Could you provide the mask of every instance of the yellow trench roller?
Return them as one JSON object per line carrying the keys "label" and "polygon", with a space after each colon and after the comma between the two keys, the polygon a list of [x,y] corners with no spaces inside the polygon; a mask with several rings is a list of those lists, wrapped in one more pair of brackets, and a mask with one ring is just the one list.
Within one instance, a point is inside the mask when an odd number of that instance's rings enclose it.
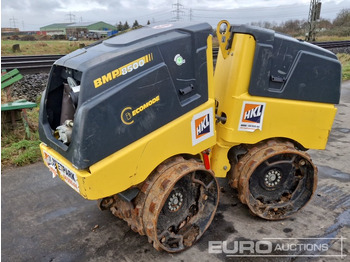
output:
{"label": "yellow trench roller", "polygon": [[[246,26],[232,26],[224,19],[217,27],[219,50],[214,71],[213,67],[212,38],[209,25],[205,24],[163,24],[143,28],[106,41],[95,47],[81,51],[55,63],[46,92],[43,97],[39,123],[42,155],[46,166],[86,199],[100,200],[100,208],[111,210],[113,214],[127,221],[133,230],[147,236],[155,248],[173,252],[181,251],[193,245],[209,226],[214,216],[219,200],[219,188],[215,177],[227,177],[229,184],[237,189],[240,200],[247,205],[253,213],[265,219],[274,220],[290,216],[305,206],[312,196],[317,184],[317,169],[305,150],[310,149],[325,149],[336,111],[334,104],[339,103],[340,87],[340,63],[332,53],[273,31]],[[63,117],[61,111],[69,112]]]}

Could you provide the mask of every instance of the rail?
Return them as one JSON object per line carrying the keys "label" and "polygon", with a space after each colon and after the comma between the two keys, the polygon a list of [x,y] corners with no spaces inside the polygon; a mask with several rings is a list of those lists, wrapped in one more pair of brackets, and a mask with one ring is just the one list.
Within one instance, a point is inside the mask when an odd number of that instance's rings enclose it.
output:
{"label": "rail", "polygon": [[1,59],[1,66],[2,70],[5,69],[8,71],[16,68],[23,74],[27,74],[43,72],[49,72],[52,65],[55,61],[64,56],[62,55],[41,55],[39,56],[2,56]]}

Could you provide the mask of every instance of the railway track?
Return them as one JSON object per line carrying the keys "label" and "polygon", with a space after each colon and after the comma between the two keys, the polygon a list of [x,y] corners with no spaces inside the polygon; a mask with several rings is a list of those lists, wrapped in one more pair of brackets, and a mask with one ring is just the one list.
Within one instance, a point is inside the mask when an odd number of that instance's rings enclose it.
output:
{"label": "railway track", "polygon": [[[49,72],[52,65],[55,61],[64,55],[44,55],[42,56],[9,56],[1,57],[1,68],[3,69],[10,70],[15,68],[19,69],[21,73],[26,74],[36,73],[41,72]],[[332,42],[314,42],[313,44],[321,47],[327,49],[350,47],[350,41],[334,41]],[[214,48],[213,51],[214,60],[216,60],[218,52],[218,48]]]}
{"label": "railway track", "polygon": [[64,55],[42,55],[40,56],[5,56],[1,57],[1,67],[3,71],[3,69],[10,70],[16,68],[22,73],[25,74],[37,73],[42,72],[49,72],[51,67],[54,62],[63,56]]}
{"label": "railway track", "polygon": [[313,44],[326,49],[330,49],[339,48],[350,47],[350,41],[333,41],[329,42],[313,42]]}

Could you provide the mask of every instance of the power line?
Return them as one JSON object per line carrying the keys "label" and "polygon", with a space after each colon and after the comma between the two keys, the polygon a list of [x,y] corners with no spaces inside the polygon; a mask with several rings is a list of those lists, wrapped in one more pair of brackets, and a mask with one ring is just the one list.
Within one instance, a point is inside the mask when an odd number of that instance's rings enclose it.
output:
{"label": "power line", "polygon": [[178,21],[180,20],[180,15],[183,15],[184,13],[185,12],[181,10],[184,8],[182,4],[179,3],[179,0],[177,0],[177,3],[175,4],[173,4],[173,8],[175,8],[172,12],[176,14],[175,20]]}
{"label": "power line", "polygon": [[[15,18],[14,17],[14,16],[8,20],[10,20],[10,28],[11,26],[11,25],[13,22],[13,28],[16,28],[16,23],[17,19]],[[12,20],[12,22],[11,24],[11,22]]]}
{"label": "power line", "polygon": [[75,22],[76,16],[70,12],[71,13],[64,15],[67,17],[68,16],[70,23]]}
{"label": "power line", "polygon": [[[158,23],[159,22],[161,21],[159,20],[166,21],[168,20],[163,20],[163,18],[167,18],[169,19],[172,15],[172,11],[171,9],[169,10],[165,10],[154,12],[149,13],[141,16],[135,16],[131,17],[131,16],[126,17],[120,16],[119,19],[120,21],[125,20],[129,21],[133,20],[137,20],[139,21],[145,18],[146,19],[150,21],[154,21],[154,22],[151,23],[155,23],[155,21],[154,19],[156,19]],[[113,23],[112,21],[111,23]]]}

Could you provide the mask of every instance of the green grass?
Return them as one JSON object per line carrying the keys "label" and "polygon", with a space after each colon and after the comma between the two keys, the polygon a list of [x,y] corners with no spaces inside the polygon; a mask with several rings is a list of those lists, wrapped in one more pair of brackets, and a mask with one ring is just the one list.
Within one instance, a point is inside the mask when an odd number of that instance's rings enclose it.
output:
{"label": "green grass", "polygon": [[342,41],[349,40],[349,37],[337,36],[317,36],[316,39],[317,42],[321,42],[336,41]]}
{"label": "green grass", "polygon": [[34,130],[30,130],[30,138],[26,138],[24,126],[22,121],[18,121],[15,128],[13,128],[11,123],[2,123],[1,144],[1,167],[16,166],[21,166],[36,162],[41,159],[41,155],[39,147],[40,142],[39,138],[38,129],[38,124],[39,108],[35,108],[31,110],[27,110],[28,120],[29,124],[33,127]]}
{"label": "green grass", "polygon": [[[67,54],[78,49],[80,43],[84,43],[86,45],[92,44],[92,41],[68,41],[64,40],[64,41],[57,40],[37,41],[29,41],[7,40],[1,40],[1,48],[2,56],[9,56],[32,55],[38,55],[61,54]],[[13,44],[19,44],[21,52],[13,53],[12,48]]]}
{"label": "green grass", "polygon": [[337,56],[340,61],[342,65],[342,79],[343,81],[348,80],[350,80],[350,54],[340,53],[342,54],[337,54]]}
{"label": "green grass", "polygon": [[12,144],[8,147],[4,148],[1,153],[2,162],[7,162],[8,164],[12,164],[17,166],[21,166],[32,163],[36,162],[41,158],[39,146],[40,142],[39,140],[32,141],[30,140],[22,140]]}

